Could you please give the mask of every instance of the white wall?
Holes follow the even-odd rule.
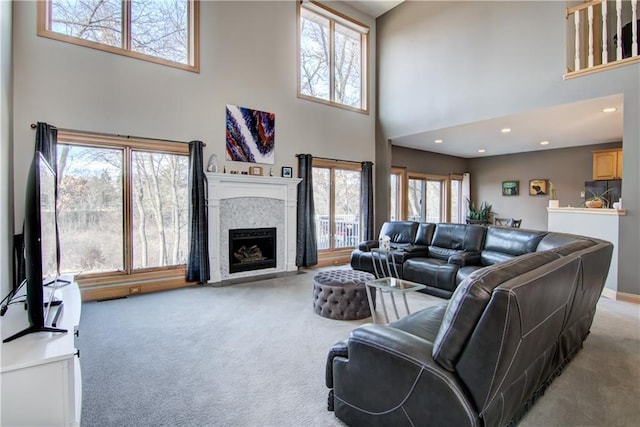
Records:
[[[13,187],[11,186],[13,171],[11,159],[12,155],[12,111],[11,107],[12,97],[12,85],[11,81],[12,75],[12,51],[11,47],[12,33],[11,17],[12,13],[12,2],[0,1],[0,176],[0,277],[0,299],[4,297],[10,290],[12,286],[13,268],[12,260],[13,226]]]
[[[629,213],[620,223],[620,252],[619,291],[640,294],[640,247],[640,193],[638,167],[640,163],[640,65],[636,64],[565,81],[562,77],[566,63],[566,37],[565,2],[558,1],[480,2],[409,2],[403,3],[378,19],[379,120],[376,141],[378,171],[390,166],[388,140],[400,136],[608,95],[624,94],[624,127],[623,131],[624,173],[623,198]],[[475,181],[471,191],[479,201],[494,198],[493,182],[489,185]],[[378,185],[377,201],[386,201],[385,186]],[[378,218],[386,212],[379,202],[376,207]],[[380,184],[383,179],[381,172],[375,181]]]
[[[225,104],[233,104],[273,112],[276,118],[276,139],[275,166],[263,165],[266,172],[271,166],[279,176],[281,166],[294,166],[294,176],[297,172],[295,153],[310,153],[316,156],[359,161],[374,160],[374,125],[376,110],[372,105],[369,116],[296,98],[297,36],[296,7],[294,1],[219,2],[203,1],[200,5],[200,44],[201,72],[197,74],[36,36],[36,2],[15,2],[14,22],[15,100],[14,106],[15,190],[17,200],[23,200],[26,171],[33,151],[34,133],[29,124],[41,121],[63,128],[186,141],[198,139],[206,143],[205,160],[213,153],[217,154],[220,171],[223,165],[225,140]],[[371,27],[371,52],[375,51],[375,21],[332,1],[332,7],[350,15]],[[23,219],[23,205],[15,202],[16,229]],[[248,170],[248,164],[227,161],[227,169]],[[371,99],[376,99],[373,84],[370,90]],[[370,81],[376,81],[373,69]]]

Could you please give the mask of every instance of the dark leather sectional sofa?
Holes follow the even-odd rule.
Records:
[[[449,300],[417,312],[389,325],[369,324],[354,329],[347,340],[337,343],[329,352],[326,369],[326,383],[329,389],[329,408],[335,410],[335,415],[350,426],[502,426],[516,423],[580,349],[589,332],[610,265],[612,245],[608,242],[586,237],[549,232],[488,227],[476,255],[478,264],[457,265],[454,287]],[[451,256],[466,255],[464,234],[472,244],[478,231],[472,226],[461,225],[468,230],[447,227],[450,244]],[[440,225],[406,224],[411,229],[433,230],[433,238],[427,248],[446,239],[437,238]],[[426,256],[409,258],[415,262],[429,262],[429,248]],[[402,264],[403,275],[408,275],[408,261],[397,258]],[[399,243],[414,251],[416,240]],[[447,282],[450,287],[453,273],[445,266]],[[438,268],[424,269],[434,277]],[[448,251],[440,251],[440,262]]]

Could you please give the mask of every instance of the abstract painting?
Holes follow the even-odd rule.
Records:
[[[256,163],[274,164],[275,132],[275,114],[232,105],[226,105],[226,160]]]

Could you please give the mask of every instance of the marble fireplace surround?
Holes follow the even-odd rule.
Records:
[[[210,284],[237,278],[281,272],[296,271],[295,259],[296,255],[296,232],[297,186],[301,179],[217,173],[206,173],[208,188],[208,229],[210,269]],[[276,267],[235,273],[229,273],[229,230],[241,228],[264,228],[266,227],[276,227],[276,252],[277,260]]]

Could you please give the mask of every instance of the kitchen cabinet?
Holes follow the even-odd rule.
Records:
[[[621,179],[622,175],[623,153],[621,148],[619,149],[603,150],[593,151],[593,180],[602,180]]]

